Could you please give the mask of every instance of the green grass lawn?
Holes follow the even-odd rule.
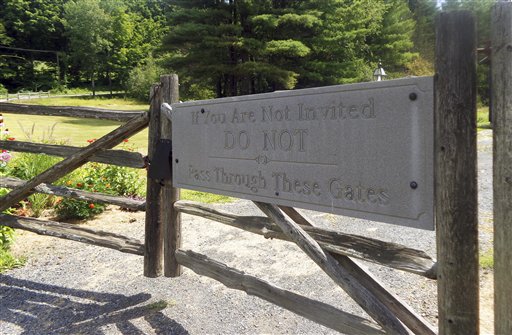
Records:
[[[491,129],[491,125],[489,121],[489,107],[481,107],[477,109],[477,128],[482,129]]]
[[[3,113],[5,128],[9,129],[10,135],[18,140],[25,141],[40,142],[50,140],[54,142],[77,146],[84,146],[88,144],[87,139],[99,138],[118,127],[122,123],[114,121],[65,117],[27,115]],[[23,100],[19,103],[55,106],[71,106],[94,107],[117,110],[146,110],[150,107],[134,100],[117,98],[116,99],[83,97],[73,98],[56,98]],[[147,153],[147,128],[131,138],[127,144],[121,144],[142,153]]]
[[[20,141],[41,142],[51,140],[61,144],[77,146],[84,146],[88,145],[87,139],[99,138],[118,127],[122,123],[113,121],[65,117],[43,116],[3,113],[5,128],[8,128],[11,136]],[[132,99],[98,97],[94,99],[88,97],[54,98],[23,100],[19,103],[28,104],[35,104],[51,106],[71,106],[94,107],[116,110],[148,110],[149,106]],[[232,201],[229,197],[183,189],[182,194],[182,199],[211,203]],[[129,148],[146,155],[147,149],[148,133],[146,129],[130,138],[128,143],[121,143],[117,148]],[[145,176],[145,170],[140,170],[141,177]]]
[[[33,104],[49,106],[71,106],[94,107],[116,110],[147,110],[150,105],[141,103],[140,101],[128,98],[110,98],[107,96],[103,96],[94,98],[91,96],[86,96],[82,97],[60,97],[14,101],[14,103],[27,104]]]

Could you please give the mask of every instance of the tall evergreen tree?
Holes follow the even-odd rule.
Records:
[[[435,40],[435,17],[438,12],[437,4],[435,1],[427,0],[409,0],[409,6],[416,24],[413,37],[414,46],[414,50],[420,53],[420,56],[426,60],[432,63],[434,62]]]
[[[310,51],[303,43],[296,39],[292,38],[293,34],[283,34],[282,29],[297,26],[296,17],[290,17],[289,9],[283,7],[280,1],[263,1],[199,1],[174,1],[177,10],[171,15],[171,30],[164,42],[164,48],[172,52],[170,65],[193,83],[203,83],[215,88],[216,96],[230,96],[245,93],[254,93],[277,89],[287,89],[295,86],[297,76],[296,72],[278,64],[291,63],[307,55]]]
[[[165,40],[164,49],[172,52],[168,64],[184,77],[186,82],[215,87],[216,96],[226,96],[300,87],[316,86],[359,81],[370,78],[372,69],[377,61],[374,53],[378,52],[390,59],[390,65],[402,66],[410,57],[409,50],[412,46],[411,37],[414,23],[404,1],[388,1],[354,0],[256,1],[244,0],[208,1],[195,0],[191,1],[172,1],[176,8],[171,17],[171,29]],[[381,49],[368,47],[369,40],[382,42]],[[397,11],[393,10],[395,5],[399,5]]]
[[[313,10],[317,10],[319,14],[319,24],[316,28],[313,35],[306,40],[312,51],[304,65],[304,69],[299,87],[319,86],[362,81],[371,78],[372,69],[376,62],[373,58],[368,41],[379,32],[382,26],[383,18],[386,8],[383,1],[361,0],[350,1],[342,0],[326,0],[322,1],[310,1],[303,4],[309,6]]]
[[[412,15],[406,0],[386,0],[385,5],[386,9],[383,18],[382,26],[376,36],[368,41],[372,50],[374,57],[380,59],[386,67],[390,73],[395,72],[404,72],[407,64],[417,55],[411,52],[414,46],[412,38],[414,33],[415,25]]]

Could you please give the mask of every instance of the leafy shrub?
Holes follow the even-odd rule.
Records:
[[[49,92],[52,94],[89,94],[92,92],[87,88],[70,88],[65,85],[59,84],[55,84]]]
[[[7,250],[12,242],[13,240],[14,235],[14,231],[12,228],[5,226],[0,226],[0,250]]]
[[[0,273],[4,270],[9,269],[16,266],[17,261],[9,252],[9,247],[13,240],[14,234],[14,229],[9,227],[0,225]],[[8,163],[12,160],[12,155],[6,150],[0,149],[0,176],[5,174],[8,168],[9,168]],[[0,139],[5,140],[9,136],[3,130],[0,134]],[[6,195],[9,191],[4,188],[0,188],[0,197]],[[0,125],[3,126],[3,118],[1,113],[0,116]],[[5,213],[9,213],[12,211],[9,209],[3,212]],[[0,83],[0,92],[3,87]]]
[[[9,175],[24,180],[29,180],[51,167],[61,160],[61,158],[50,156],[44,154],[18,153],[11,163],[6,172]],[[50,207],[53,203],[53,196],[44,194],[39,194],[35,193],[27,197],[28,201],[26,205],[30,211],[29,212],[30,216],[39,217],[45,209]]]
[[[13,159],[7,172],[9,175],[20,179],[27,180],[31,179],[54,165],[62,159],[60,158],[43,154],[23,153],[18,153]]]
[[[0,250],[7,250],[13,239],[14,231],[12,228],[5,226],[0,225]],[[0,188],[0,197],[3,196],[9,192],[8,190],[4,188]],[[9,213],[10,211],[8,210],[3,212],[5,213]]]
[[[0,94],[4,95],[5,94],[8,92],[6,88],[0,83]]]
[[[163,71],[156,63],[152,57],[149,57],[144,63],[136,67],[130,71],[129,76],[127,83],[127,91],[130,96],[137,99],[141,101],[149,101],[149,94],[151,86],[155,83],[159,81],[159,76]]]
[[[24,180],[29,180],[51,167],[61,160],[60,158],[43,154],[21,153],[17,153],[15,159],[12,160],[8,168],[4,168],[4,172],[8,175]],[[54,196],[36,193],[29,196],[23,207],[18,214],[21,215],[30,215],[35,217],[39,217],[45,209],[50,207],[53,203]],[[52,144],[64,144],[64,142],[60,142],[54,138],[53,134],[56,124],[49,128],[46,133],[44,130],[42,137],[36,139],[35,133],[36,125],[34,124],[28,129],[23,128],[22,124],[19,124],[22,132],[30,142],[36,142]],[[0,153],[0,160],[2,160],[2,155],[10,153]],[[2,164],[0,161],[0,172],[2,172],[1,168]],[[10,135],[4,135],[5,138]]]
[[[104,204],[69,198],[60,198],[56,201],[55,212],[61,220],[73,219],[85,220],[103,212],[107,206]],[[68,180],[65,186],[91,192],[102,192],[106,183],[98,183],[86,173],[84,168],[79,172],[84,172],[84,175],[75,174],[73,180]]]
[[[63,198],[58,200],[55,209],[56,213],[59,218],[64,220],[69,219],[76,219],[83,220],[88,219],[103,212],[107,206],[104,204],[96,203],[79,200],[68,198]]]
[[[89,191],[121,196],[136,196],[140,195],[143,183],[135,169],[128,168],[97,163],[89,163],[87,166],[79,170],[80,174],[77,174],[65,182],[66,186]],[[99,214],[105,210],[106,206],[105,204],[86,201],[68,198],[59,199],[55,209],[57,216],[61,219],[87,219]]]
[[[90,169],[88,175],[94,183],[105,183],[105,188],[104,192],[110,194],[129,197],[134,196],[139,196],[143,193],[142,188],[143,181],[137,171],[132,168],[100,164],[93,164]]]
[[[434,64],[428,60],[424,58],[420,57],[415,57],[414,59],[409,62],[406,66],[408,69],[407,73],[409,74],[407,75],[420,76],[429,76],[433,75],[435,71],[434,68]]]

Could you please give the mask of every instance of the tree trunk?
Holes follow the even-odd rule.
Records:
[[[91,76],[91,86],[93,97],[94,99],[96,95],[95,87],[95,84],[94,73],[92,73]]]

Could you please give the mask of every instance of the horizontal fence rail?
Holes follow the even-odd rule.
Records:
[[[19,141],[0,141],[0,148],[11,151],[33,153],[41,153],[61,157],[67,157],[75,154],[80,151],[84,147],[77,147],[62,145],[57,145],[43,144]],[[146,166],[143,155],[139,153],[122,150],[103,150],[89,158],[89,161],[121,166],[136,168],[145,168]]]
[[[85,164],[91,156],[102,150],[111,148],[121,143],[126,138],[130,137],[143,129],[147,126],[149,119],[149,111],[135,117],[125,124],[102,137],[88,146],[83,148],[75,154],[68,157],[25,183],[20,187],[13,190],[9,193],[0,198],[0,212],[19,202],[29,195],[33,193],[33,189],[42,183],[50,183],[57,180],[72,171]]]
[[[240,290],[289,310],[313,321],[340,332],[354,334],[371,334],[378,335],[385,334],[378,325],[366,319],[339,310],[329,305],[280,288],[260,279],[243,273],[226,265],[208,258],[208,257],[191,251],[177,250],[176,257],[179,264],[189,268],[199,274],[215,279],[230,288]],[[37,234],[55,237],[112,249],[127,253],[144,256],[144,246],[141,241],[124,236],[107,232],[85,228],[76,225],[11,215],[0,214],[0,219],[3,225],[13,228],[26,230]]]
[[[129,121],[131,119],[144,113],[143,111],[126,111],[112,110],[88,107],[62,106],[52,106],[32,105],[8,103],[0,103],[0,112],[19,114],[35,115],[56,116],[61,116],[83,118],[89,118],[125,122]]]
[[[4,214],[0,214],[0,220],[2,225],[17,229],[26,230],[40,235],[44,235],[56,237],[113,249],[123,252],[139,255],[144,255],[144,247],[141,241],[120,235],[102,231],[85,228],[72,224],[37,219]]]
[[[95,97],[108,96],[110,97],[115,96],[122,96],[125,94],[122,92],[96,92],[95,94],[91,93],[86,93],[64,94],[56,94],[49,92],[45,92],[41,91],[39,92],[30,92],[10,93],[0,94],[0,99],[5,99],[6,101],[13,100],[27,100],[45,98],[63,98],[88,97],[92,97],[97,96]]]
[[[79,200],[89,201],[110,204],[119,206],[127,209],[139,211],[145,211],[146,205],[145,200],[140,200],[94,192],[89,192],[77,189],[43,183],[35,187],[34,190],[38,193],[48,194],[53,195],[72,198]],[[0,187],[11,188],[9,189],[20,187],[25,183],[25,181],[17,178],[9,177],[0,177]]]
[[[0,95],[1,100],[4,96],[7,101],[9,100],[32,99],[44,98],[43,97],[49,98],[50,96],[50,92],[26,92],[22,93],[10,93],[12,94],[7,93],[4,95]]]
[[[179,264],[189,268],[198,274],[209,277],[218,281],[230,288],[243,291],[250,295],[256,296],[327,327],[331,328],[343,333],[352,334],[386,334],[375,323],[354,315],[339,310],[331,306],[280,288],[260,279],[229,267],[206,256],[190,251],[179,250],[176,253],[176,258]]]
[[[397,244],[355,235],[341,233],[311,226],[300,226],[327,251],[338,254],[352,257],[424,276],[431,279],[436,279],[436,263],[432,258],[422,251],[410,248]],[[199,203],[188,201],[179,201],[174,204],[175,209],[183,213],[203,217],[215,221],[269,238],[275,238],[290,241],[277,225],[272,222],[269,218],[260,216],[239,216],[219,211]]]

